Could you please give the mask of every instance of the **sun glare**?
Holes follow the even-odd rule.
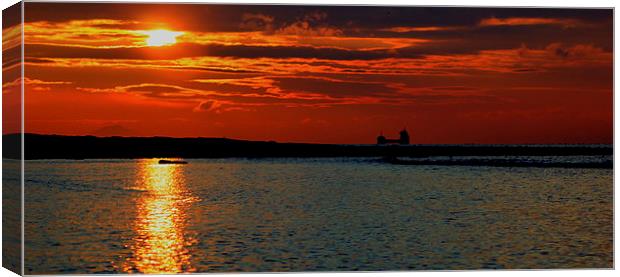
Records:
[[[149,31],[144,31],[143,33],[148,36],[145,43],[149,46],[161,46],[170,45],[176,43],[176,38],[184,33],[182,32],[177,32],[165,30],[153,30]]]

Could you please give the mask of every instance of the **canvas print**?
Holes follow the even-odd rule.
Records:
[[[24,2],[3,11],[3,266],[22,274],[85,274],[441,270],[613,268],[613,9],[384,6],[357,6]]]

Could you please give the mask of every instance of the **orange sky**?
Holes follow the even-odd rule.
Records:
[[[412,143],[612,143],[612,10],[420,8],[183,5],[26,3],[25,44],[25,132],[48,134],[122,136],[226,137],[244,139],[328,143],[372,143],[380,131],[392,137],[404,126],[412,132]],[[148,45],[149,32],[158,28],[176,32],[176,43],[159,46]],[[15,91],[20,81],[14,76],[3,83],[5,100]],[[4,53],[19,45],[3,34]],[[15,33],[19,25],[3,28],[4,34]],[[5,61],[3,74],[12,71]]]

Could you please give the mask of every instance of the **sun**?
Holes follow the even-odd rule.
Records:
[[[176,43],[176,38],[184,33],[182,32],[178,32],[160,29],[161,30],[155,30],[145,31],[141,32],[147,36],[145,43],[149,46],[161,46],[170,45]]]

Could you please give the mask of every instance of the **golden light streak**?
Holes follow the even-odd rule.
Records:
[[[187,206],[196,200],[184,186],[183,165],[168,164],[160,166],[155,159],[146,161],[140,164],[138,189],[146,190],[137,206],[138,216],[134,229],[138,235],[134,239],[133,256],[128,259],[129,263],[124,269],[128,272],[136,272],[156,274],[189,272],[193,271],[190,262],[191,255],[186,247],[195,243],[195,239],[186,236]]]

